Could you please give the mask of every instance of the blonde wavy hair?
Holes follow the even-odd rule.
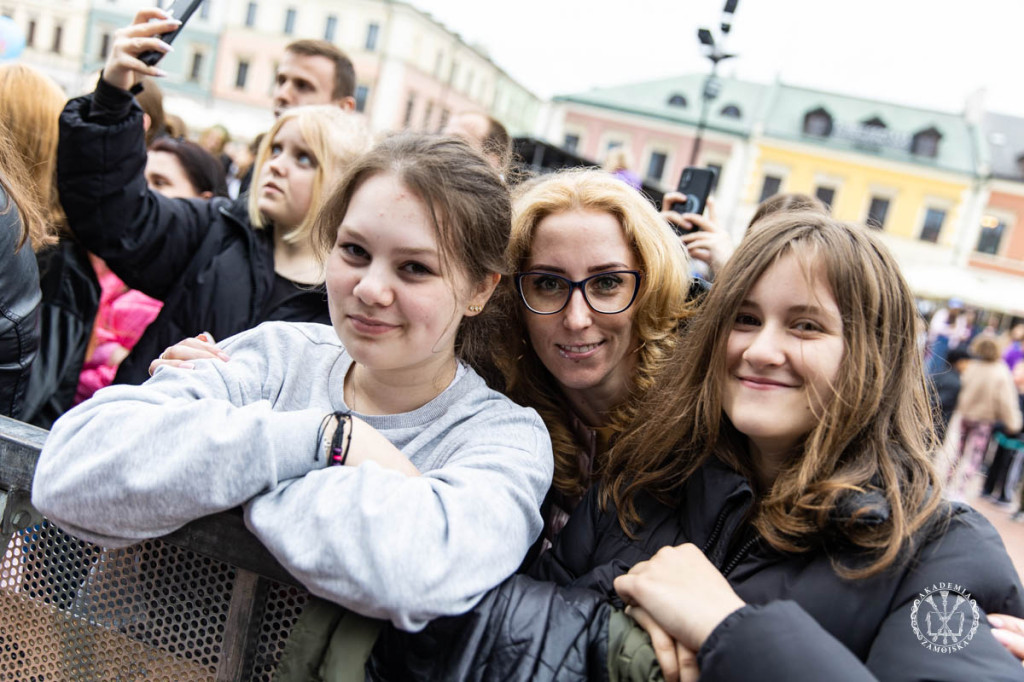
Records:
[[[636,419],[638,403],[664,369],[671,349],[676,345],[679,325],[691,314],[691,304],[687,302],[691,278],[688,258],[681,243],[649,201],[632,188],[602,170],[568,170],[548,176],[523,186],[514,198],[512,233],[506,253],[506,268],[514,273],[523,271],[528,260],[539,223],[548,216],[574,210],[605,212],[617,218],[643,272],[638,296],[632,307],[634,334],[639,341],[636,366],[629,395],[610,415],[607,423],[617,434]],[[583,448],[570,427],[572,414],[558,383],[536,354],[528,337],[525,316],[531,314],[520,301],[511,277],[503,281],[497,297],[508,320],[506,328],[516,331],[502,335],[493,357],[505,380],[505,390],[512,399],[539,411],[551,435],[555,459],[554,488],[569,496],[580,496],[592,482],[581,468],[578,455]],[[595,473],[600,475],[601,462],[595,462]]]
[[[317,165],[311,197],[310,206],[302,223],[285,234],[284,239],[287,243],[294,244],[315,238],[314,229],[318,208],[348,165],[370,149],[372,139],[360,115],[346,112],[334,105],[317,105],[291,108],[282,113],[260,144],[254,165],[253,185],[248,197],[248,213],[252,225],[259,229],[269,224],[258,208],[259,191],[258,184],[260,171],[270,158],[275,138],[285,123],[292,120],[297,121],[303,139],[313,153]]]
[[[0,65],[0,131],[11,142],[10,147],[17,157],[8,159],[4,163],[8,171],[7,183],[15,183],[21,188],[9,192],[20,199],[17,203],[24,206],[23,217],[27,218],[35,213],[29,206],[36,206],[42,218],[41,223],[29,219],[28,224],[34,226],[28,232],[34,251],[56,241],[54,234],[67,230],[67,220],[58,198],[56,167],[60,115],[66,102],[66,95],[51,78],[27,65],[15,63]],[[24,175],[14,175],[14,169],[21,169]]]

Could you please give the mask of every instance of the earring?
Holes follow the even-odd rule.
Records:
[[[474,313],[478,313],[482,311],[483,310],[483,306],[479,305],[470,305],[468,308],[469,311]]]

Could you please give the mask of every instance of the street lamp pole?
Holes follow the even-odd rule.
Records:
[[[701,111],[688,165],[693,166],[697,164],[704,132],[706,126],[708,110],[712,101],[716,99],[722,87],[717,77],[718,63],[737,55],[724,52],[723,45],[725,38],[731,30],[732,18],[738,4],[738,0],[726,0],[720,29],[722,36],[720,40],[716,42],[710,30],[706,28],[699,28],[698,33],[698,38],[705,51],[705,55],[712,63],[711,72],[705,80],[701,95]]]

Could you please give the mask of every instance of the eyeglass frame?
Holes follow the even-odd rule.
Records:
[[[585,303],[595,313],[607,315],[621,314],[630,308],[634,303],[638,295],[643,273],[638,270],[617,270],[600,272],[578,281],[573,281],[566,277],[555,273],[540,271],[532,271],[516,273],[514,277],[515,285],[521,301],[531,313],[541,315],[553,315],[562,312],[571,302],[574,290],[579,289]],[[599,310],[591,303],[587,295],[585,285],[590,281],[599,277],[616,274],[632,274],[635,278],[634,291],[628,303],[618,311],[612,312],[607,312]],[[554,277],[568,283],[570,287],[564,303],[558,310],[547,312],[538,311],[531,307],[527,300],[522,288],[522,278],[531,275],[542,275]]]

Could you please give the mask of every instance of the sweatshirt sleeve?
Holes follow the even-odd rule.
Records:
[[[551,480],[553,465],[549,436],[535,412],[516,407],[494,410],[489,416],[458,424],[444,448],[450,453],[444,463],[413,478],[368,462],[358,467],[331,467],[282,484],[246,505],[246,520],[251,530],[288,570],[313,593],[367,616],[390,620],[401,630],[418,631],[434,618],[467,612],[489,590],[515,571],[542,527],[539,508]]]
[[[712,633],[697,656],[702,680],[815,681],[820,680],[843,681],[880,680],[888,682],[962,682],[966,680],[1022,680],[1021,664],[994,639],[984,614],[988,613],[1024,614],[1020,581],[994,529],[974,511],[952,518],[945,534],[926,545],[900,579],[887,617],[881,622],[866,660],[861,661],[794,601],[779,601],[745,606],[727,617]],[[933,641],[927,634],[942,628],[938,615],[928,621],[926,613],[931,607],[923,602],[922,593],[952,581],[969,593],[978,606],[977,621],[973,620],[969,601],[962,604],[963,623],[950,621],[952,630],[961,636]],[[952,645],[942,652],[942,644]]]
[[[199,362],[194,370],[163,368],[143,386],[110,386],[62,416],[54,425],[40,455],[33,486],[33,503],[44,515],[74,535],[97,544],[116,548],[172,532],[193,519],[236,507],[259,493],[271,490],[283,480],[300,476],[325,463],[314,459],[317,449],[316,436],[324,409],[274,412],[262,383],[264,355],[257,344],[248,343],[257,330],[235,337],[231,362]]]

